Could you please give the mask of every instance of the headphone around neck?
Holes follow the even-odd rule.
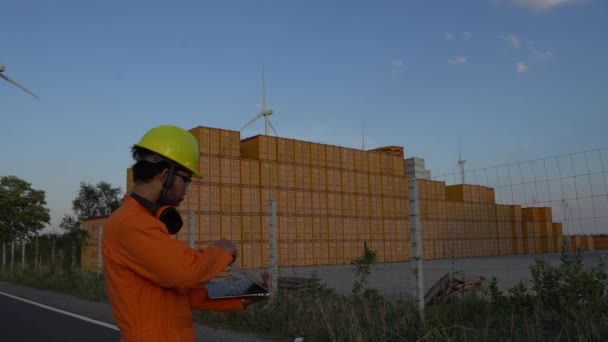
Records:
[[[152,215],[159,220],[164,223],[168,231],[171,235],[177,234],[183,226],[183,221],[180,214],[174,206],[164,205],[166,206],[161,206],[150,201],[135,193],[131,192],[129,196],[134,199],[143,206],[149,210]]]

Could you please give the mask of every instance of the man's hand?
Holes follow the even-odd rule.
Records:
[[[262,283],[269,291],[272,290],[272,279],[271,274],[267,271],[265,271],[260,274],[262,281]]]
[[[270,292],[272,289],[272,279],[271,274],[267,271],[265,271],[261,273],[260,274],[262,281],[262,285],[268,289]],[[270,297],[257,296],[255,297],[249,297],[242,299],[243,306],[246,308],[247,306],[255,303],[260,301],[268,299]]]
[[[233,257],[231,264],[232,263],[237,259],[238,253],[236,248],[232,242],[226,239],[222,238],[214,243],[214,245],[223,249]]]

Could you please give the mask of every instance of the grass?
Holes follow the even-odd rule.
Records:
[[[580,253],[563,253],[561,265],[554,267],[540,259],[530,267],[533,283],[529,289],[520,284],[505,292],[499,291],[494,280],[488,289],[449,302],[426,307],[424,324],[419,318],[417,308],[410,302],[387,302],[374,290],[366,287],[366,277],[375,260],[374,255],[366,252],[362,257],[352,261],[356,280],[351,295],[339,295],[315,278],[307,289],[296,291],[283,291],[273,300],[251,306],[247,311],[238,313],[194,312],[195,321],[205,325],[285,339],[303,336],[306,341],[577,341],[591,341],[608,340],[608,278],[603,261],[598,268],[583,270]],[[0,274],[0,278],[27,286],[62,292],[95,301],[106,301],[103,278],[87,272],[70,272],[48,269],[37,272],[28,271]]]

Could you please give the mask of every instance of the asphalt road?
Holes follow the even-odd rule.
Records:
[[[42,341],[47,342],[59,342],[82,341],[90,342],[103,341],[120,341],[119,333],[114,326],[112,319],[110,306],[106,303],[93,302],[75,297],[50,291],[25,287],[0,280],[0,342]],[[252,342],[271,341],[269,339],[253,335],[243,334],[227,330],[217,329],[195,324],[195,333],[198,341],[233,342]]]
[[[0,340],[5,341],[62,341],[66,342],[75,341],[99,342],[104,341],[119,341],[119,331],[115,326],[63,311],[40,306],[40,305],[0,291]]]

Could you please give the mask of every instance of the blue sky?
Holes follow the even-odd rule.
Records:
[[[271,119],[280,136],[356,148],[362,146],[362,126],[365,121],[365,148],[389,145],[404,145],[406,156],[422,157],[435,176],[456,171],[460,140],[467,168],[480,168],[605,147],[608,122],[606,84],[608,77],[608,2],[597,0],[481,0],[477,1],[179,1],[174,3],[154,1],[3,1],[0,25],[0,64],[7,66],[5,74],[40,96],[40,101],[6,82],[0,82],[0,157],[0,175],[15,175],[46,192],[54,226],[70,208],[81,181],[96,182],[103,180],[125,188],[125,169],[131,164],[129,149],[148,128],[167,123],[191,128],[199,125],[238,130],[260,110],[262,69],[264,65],[268,103],[275,113]],[[262,119],[241,132],[241,138],[263,133]]]

